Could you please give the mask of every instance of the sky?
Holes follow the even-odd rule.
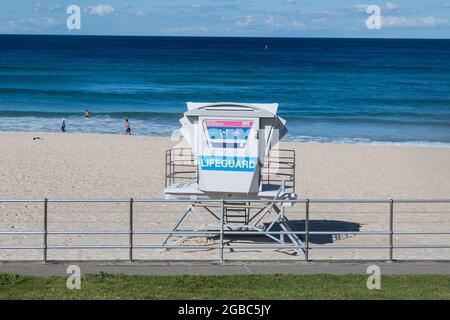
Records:
[[[348,37],[401,38],[450,38],[450,0],[394,0],[390,1],[362,0],[202,0],[100,0],[100,2],[93,0],[2,0],[0,14],[0,34],[125,35],[180,36],[237,36],[260,37]],[[67,28],[66,21],[69,16],[66,12],[68,5],[77,5],[80,9],[81,29],[71,30]],[[366,22],[370,15],[367,11],[368,5],[376,5],[380,8],[381,24],[380,29],[368,29]]]

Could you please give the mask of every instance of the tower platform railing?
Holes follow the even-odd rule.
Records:
[[[291,149],[274,149],[269,151],[268,155],[264,157],[264,161],[260,171],[260,181],[264,184],[275,184],[280,185],[284,183],[286,187],[292,187],[295,193],[295,177],[296,157],[295,150]],[[177,147],[166,151],[165,156],[165,188],[173,184],[183,182],[198,182],[198,166],[195,156],[190,148]]]

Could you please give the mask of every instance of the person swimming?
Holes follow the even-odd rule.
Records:
[[[130,124],[128,118],[126,118],[125,121],[125,135],[131,135],[131,129]]]

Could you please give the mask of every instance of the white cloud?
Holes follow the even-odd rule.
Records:
[[[10,20],[4,25],[0,27],[0,31],[4,31],[5,32],[9,31],[22,32],[38,32],[43,31],[55,26],[62,24],[62,22],[55,19],[51,17],[45,17],[41,18],[22,18],[14,20]]]
[[[48,12],[63,11],[64,9],[64,7],[63,6],[59,4],[46,6],[47,5],[43,5],[39,2],[36,2],[34,6],[33,11],[38,12]]]
[[[145,10],[137,9],[135,7],[129,6],[124,6],[126,7],[121,7],[120,12],[129,15],[137,17],[140,17],[145,16],[149,14],[149,12]],[[115,11],[115,8],[114,9]]]
[[[307,27],[306,26],[303,22],[300,21],[294,20],[291,23],[291,27],[294,29],[299,30],[303,30]]]
[[[399,8],[399,5],[395,3],[391,2],[387,2],[386,4],[385,2],[385,7],[389,10],[395,10]]]
[[[160,30],[160,34],[164,35],[181,36],[192,36],[205,35],[209,34],[211,30],[209,28],[205,27],[182,27],[178,28],[167,28]]]
[[[106,4],[100,4],[98,5],[94,5],[88,6],[86,10],[89,15],[103,16],[111,14],[115,11],[114,7],[110,5]]]
[[[370,5],[368,4],[358,4],[354,5],[354,9],[355,8],[357,12],[362,12],[366,13],[367,9]],[[398,9],[399,7],[399,5],[393,2],[386,2],[384,6],[388,11],[392,11]]]
[[[138,17],[146,15],[146,12],[145,12],[141,10],[136,10],[134,14]]]
[[[360,12],[364,12],[364,13],[368,10],[366,9],[370,6],[367,4],[357,4],[354,6],[357,11]]]
[[[431,27],[448,24],[448,20],[431,17],[431,16],[423,18],[412,18],[397,16],[381,16],[381,23],[383,27]]]
[[[272,28],[279,28],[282,24],[278,19],[272,16],[267,16],[269,17],[266,17],[263,23],[263,24]]]
[[[251,24],[253,20],[253,17],[249,15],[235,22],[235,25],[239,27],[245,27]]]
[[[43,6],[42,7],[41,3],[37,2],[38,3],[35,3],[33,10],[33,11],[38,12],[42,10]]]

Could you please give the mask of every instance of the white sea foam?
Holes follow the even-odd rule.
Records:
[[[124,119],[114,118],[107,116],[100,116],[85,118],[81,116],[70,116],[65,118],[67,132],[100,133],[113,133],[120,134],[124,132]],[[59,132],[62,118],[26,117],[7,117],[0,120],[0,131],[18,131],[51,132]],[[148,135],[169,136],[177,127],[159,123],[155,121],[151,121],[139,119],[130,119],[130,122],[133,134],[144,135]]]
[[[359,144],[402,146],[426,147],[449,148],[450,143],[433,141],[383,141],[365,138],[347,137],[341,137],[337,138],[333,137],[297,135],[291,132],[283,139],[287,141],[296,141],[308,143]],[[81,116],[65,116],[67,132],[95,133],[122,134],[124,131],[124,119],[104,115],[85,118]],[[44,117],[27,116],[23,117],[6,117],[0,118],[0,131],[59,132],[62,118],[52,117]],[[173,132],[180,127],[171,124],[166,120],[150,119],[136,119],[130,118],[130,122],[133,134],[138,135],[163,136],[171,136]]]
[[[288,135],[283,140],[290,141],[295,141],[307,143],[322,143],[345,144],[361,144],[376,145],[399,146],[423,147],[450,148],[450,143],[430,141],[384,141],[376,140],[361,138],[352,138],[348,137],[340,138],[322,137]]]

